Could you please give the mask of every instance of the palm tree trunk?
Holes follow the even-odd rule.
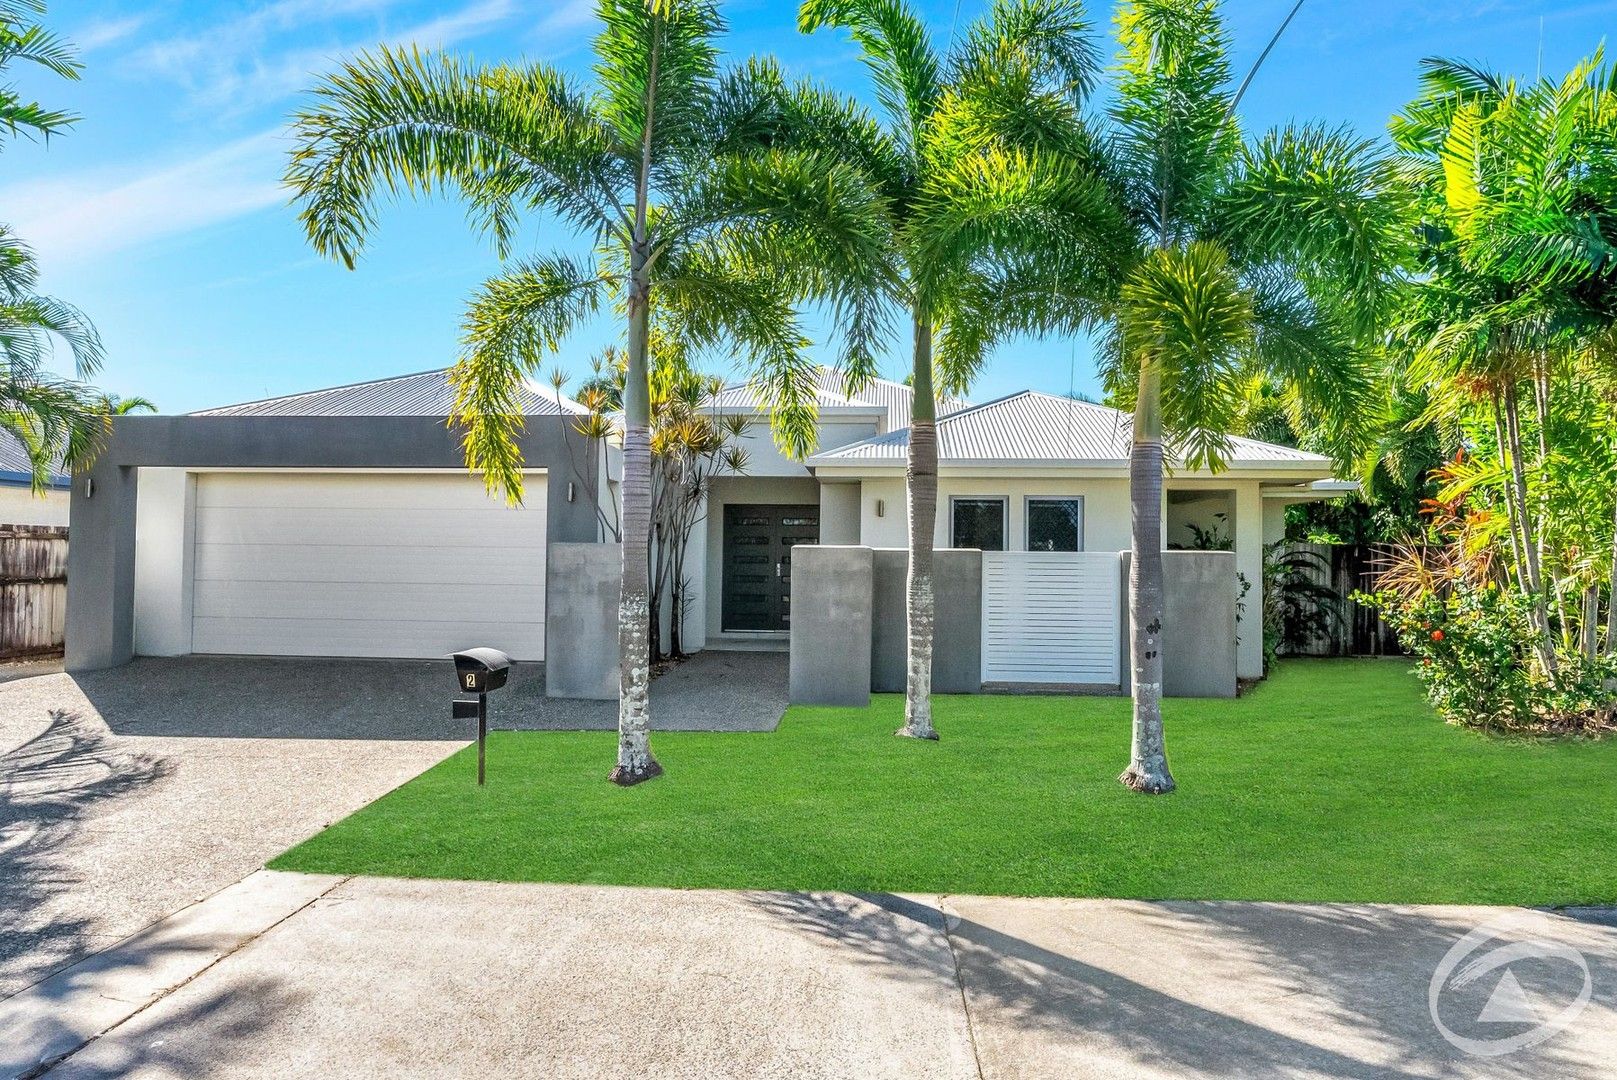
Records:
[[[1609,585],[1606,634],[1604,649],[1605,654],[1609,655],[1617,650],[1617,498],[1614,498],[1613,522],[1614,532],[1611,575]]]
[[[1161,647],[1164,618],[1164,593],[1162,547],[1163,432],[1160,405],[1160,375],[1149,357],[1141,363],[1134,419],[1130,469],[1132,548],[1129,587],[1133,717],[1130,764],[1118,779],[1136,791],[1153,794],[1170,792],[1176,787],[1168,766],[1161,709],[1163,666]]]
[[[1519,517],[1514,509],[1513,488],[1507,484],[1506,492],[1507,510],[1507,520],[1514,559],[1513,570],[1517,586],[1523,596],[1531,595],[1526,576],[1524,546],[1522,542]],[[1495,389],[1493,396],[1493,415],[1496,443],[1502,456],[1508,452],[1509,443],[1504,424],[1500,393]]]
[[[636,178],[636,192],[630,249],[630,285],[627,301],[628,333],[627,366],[623,391],[622,557],[619,620],[620,677],[618,756],[609,780],[626,787],[659,776],[663,770],[651,752],[649,702],[650,663],[649,612],[650,533],[652,504],[651,411],[649,379],[650,249],[648,234],[649,192],[661,29],[654,18],[641,155]]]
[[[912,418],[907,475],[909,514],[909,561],[907,581],[907,665],[905,723],[895,734],[908,737],[935,740],[939,737],[932,723],[931,684],[935,621],[934,564],[934,536],[937,507],[937,460],[936,415],[932,365],[932,331],[929,312],[918,304],[914,316]]]
[[[619,619],[620,687],[619,733],[617,763],[609,779],[625,787],[654,777],[663,771],[651,753],[649,734],[650,613],[649,582],[651,491],[650,411],[647,351],[649,331],[649,278],[644,269],[644,251],[637,246],[634,281],[629,299],[628,369],[624,389],[624,434],[622,487],[623,531]]]
[[[1553,681],[1556,670],[1552,634],[1543,587],[1523,462],[1521,456],[1521,434],[1517,392],[1513,382],[1507,382],[1504,391],[1505,425],[1509,446],[1511,476],[1510,485],[1514,490],[1516,509],[1520,518],[1526,577],[1532,605],[1532,615],[1538,639],[1536,649],[1543,671]]]

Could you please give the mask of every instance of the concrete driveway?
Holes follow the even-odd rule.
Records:
[[[184,657],[140,660],[118,669],[72,676],[31,666],[0,668],[0,999],[251,873],[271,857],[413,777],[469,740],[466,725],[447,717],[455,679],[447,661],[341,661]],[[657,726],[664,729],[772,730],[785,708],[785,656],[776,654],[707,653],[676,667],[652,684]],[[497,694],[491,712],[495,727],[612,729],[617,703],[545,699],[542,665],[519,665],[509,689]]]
[[[0,1005],[0,1076],[49,1066],[46,1078],[362,1076],[602,1078],[909,1078],[1506,1077],[1590,1080],[1617,1075],[1617,929],[1597,913],[1564,915],[1495,908],[1166,903],[807,893],[751,893],[324,877],[264,871],[196,909]],[[1488,968],[1488,949],[1466,955],[1483,963],[1442,982],[1434,1015],[1429,1004],[1433,975],[1468,932],[1505,919],[1512,949],[1529,942],[1556,961],[1520,957]],[[1490,1052],[1577,1002],[1586,971],[1593,994],[1563,1030],[1507,1054],[1469,1053],[1443,1036],[1433,1017]]]
[[[332,737],[317,737],[318,725],[309,722],[296,736],[233,737],[223,716],[199,717],[191,735],[178,715],[151,734],[137,733],[140,725],[115,712],[124,734],[103,720],[93,699],[67,675],[56,674],[0,684],[0,999],[16,992],[56,970],[250,874],[279,852],[402,783],[460,747],[448,729],[401,738],[362,738],[360,732],[339,727]]]

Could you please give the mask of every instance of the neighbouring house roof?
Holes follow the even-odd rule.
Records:
[[[815,392],[815,402],[818,409],[857,409],[885,414],[884,431],[909,426],[914,392],[905,384],[878,378],[852,397],[846,395],[844,375],[836,369],[822,366],[816,369],[817,385]],[[712,401],[714,407],[765,410],[769,408],[769,402],[760,389],[747,382],[726,385]],[[970,402],[946,398],[938,403],[938,411],[940,415],[968,407]]]
[[[448,369],[440,369],[202,410],[190,415],[203,416],[448,416],[452,402],[452,393],[448,385]],[[522,415],[582,414],[588,410],[565,395],[559,398],[555,392],[525,387],[520,392]]]
[[[1131,417],[1127,413],[1091,403],[1029,390],[941,416],[937,424],[940,465],[1125,468],[1131,451]],[[1272,469],[1285,472],[1312,472],[1328,477],[1332,464],[1328,458],[1305,451],[1233,436],[1228,464],[1231,469]],[[901,466],[906,460],[910,433],[908,427],[813,455],[806,463],[811,467],[862,466]]]
[[[30,486],[32,481],[32,467],[25,447],[16,436],[6,431],[0,431],[0,486]],[[71,478],[62,471],[59,462],[50,471],[49,485],[58,489],[70,486]]]

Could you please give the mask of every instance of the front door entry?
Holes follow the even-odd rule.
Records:
[[[725,506],[723,541],[722,626],[727,631],[789,631],[791,548],[798,544],[818,544],[819,506],[742,504]]]

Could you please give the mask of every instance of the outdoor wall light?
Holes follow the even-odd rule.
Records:
[[[457,720],[476,719],[478,723],[477,738],[477,783],[481,786],[485,781],[485,750],[487,726],[487,693],[506,686],[511,662],[507,654],[491,648],[481,647],[453,654],[458,687],[462,692],[476,695],[476,701],[457,699],[452,702],[452,717]]]
[[[86,476],[84,482],[84,496],[88,499],[93,497],[94,493],[94,484],[93,477]]]
[[[575,483],[569,480],[567,487],[567,500],[570,504],[575,501]]]
[[[875,513],[878,518],[884,517],[885,511],[885,503],[883,499],[877,499],[875,503]]]

